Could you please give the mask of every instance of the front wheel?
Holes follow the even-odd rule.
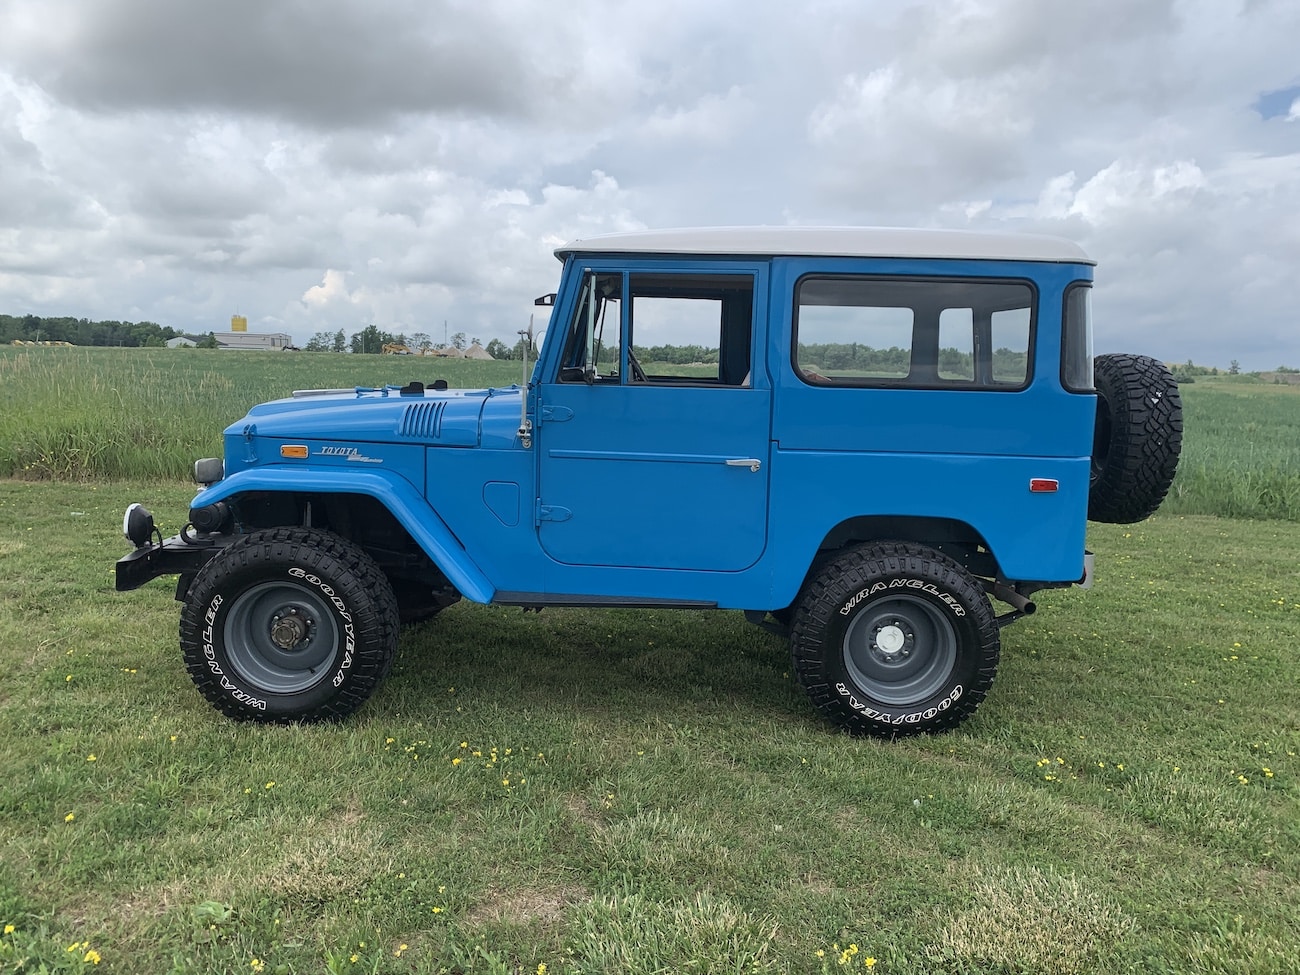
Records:
[[[180,644],[189,673],[200,692],[225,714],[235,719],[265,722],[314,721],[342,718],[357,710],[391,668],[395,653],[398,627],[398,606],[388,581],[367,553],[336,535],[311,529],[279,528],[253,533],[231,544],[202,567],[188,591],[180,621]]]
[[[971,716],[990,689],[1001,652],[998,629],[991,607],[978,582],[956,562],[925,546],[906,543],[879,543],[850,550],[824,566],[809,583],[796,609],[791,634],[793,664],[798,680],[822,715],[851,733],[889,738],[947,730]]]

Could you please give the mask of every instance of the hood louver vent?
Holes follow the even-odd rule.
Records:
[[[398,432],[400,436],[423,441],[438,439],[441,435],[442,419],[446,405],[446,401],[435,401],[409,405],[404,412]]]

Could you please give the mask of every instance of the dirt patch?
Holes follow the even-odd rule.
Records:
[[[557,920],[571,904],[590,899],[590,893],[578,887],[552,887],[526,890],[490,890],[485,900],[467,913],[466,920],[473,924],[496,923],[504,922],[525,925],[539,920],[546,923]]]

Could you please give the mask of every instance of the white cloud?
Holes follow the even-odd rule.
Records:
[[[219,8],[141,0],[10,0],[0,7],[0,313],[146,318],[195,332],[225,328],[232,311],[298,337],[375,323],[390,331],[459,331],[511,341],[559,270],[550,251],[572,237],[651,226],[799,222],[993,227],[1060,233],[1080,241],[1098,261],[1098,334],[1166,358],[1265,367],[1300,359],[1288,270],[1300,264],[1300,161],[1293,138],[1300,102],[1270,121],[1253,109],[1262,95],[1294,86],[1300,3],[1205,0],[1106,0],[1075,6],[1028,0],[821,0],[798,6],[767,0],[612,5],[578,0],[563,13],[521,0],[393,0],[377,6],[356,0],[231,0]]]

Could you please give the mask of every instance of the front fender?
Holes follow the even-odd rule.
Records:
[[[192,502],[193,507],[202,507],[247,492],[359,494],[373,497],[387,508],[462,595],[476,602],[489,603],[495,594],[495,587],[471,559],[440,517],[408,481],[398,476],[376,471],[331,470],[324,472],[307,469],[264,468],[237,472],[199,493]]]

